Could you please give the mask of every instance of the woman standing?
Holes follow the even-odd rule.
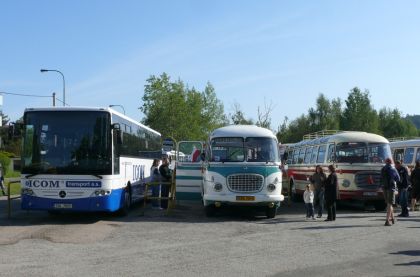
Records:
[[[324,198],[325,182],[327,178],[325,173],[324,173],[322,168],[320,165],[316,165],[315,173],[310,177],[310,181],[314,188],[314,203],[316,207],[317,205],[317,214],[318,212],[317,218],[321,218],[322,216],[324,205]]]
[[[325,194],[326,208],[328,212],[328,216],[326,220],[324,221],[335,221],[336,217],[336,204],[338,189],[338,181],[334,165],[329,165],[328,168],[330,173],[326,181],[325,186]]]

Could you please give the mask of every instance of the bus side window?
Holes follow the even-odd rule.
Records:
[[[317,160],[317,157],[319,146],[314,146],[312,151],[311,164],[315,164]]]
[[[420,148],[417,148],[416,156],[415,161],[416,163],[416,161],[420,161]]]
[[[413,163],[414,152],[414,148],[412,147],[410,147],[406,149],[404,157],[404,164],[408,165]]]
[[[330,163],[335,162],[335,144],[330,144],[328,148],[327,162]]]
[[[321,145],[319,148],[318,154],[317,163],[324,163],[325,161],[326,145]]]
[[[309,164],[310,163],[313,149],[313,147],[308,147],[305,155],[304,162],[305,164]]]
[[[401,160],[402,160],[402,158],[404,154],[404,149],[402,148],[398,148],[400,149],[395,149],[394,154],[394,161]]]

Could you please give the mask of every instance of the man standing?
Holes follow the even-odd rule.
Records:
[[[399,175],[396,169],[392,165],[392,161],[389,157],[385,161],[385,166],[381,170],[381,184],[383,191],[385,202],[387,205],[387,212],[385,226],[391,226],[390,221],[395,225],[395,221],[393,211],[393,205],[395,205],[395,199],[396,183],[400,181]]]
[[[409,216],[408,205],[408,190],[409,184],[408,179],[409,179],[407,167],[402,165],[402,161],[396,161],[396,168],[399,174],[400,180],[397,184],[398,188],[399,199],[399,203],[401,207],[402,211],[398,216],[401,217],[407,217]]]
[[[169,161],[167,157],[162,158],[162,163],[160,167],[159,166],[159,171],[161,176],[161,180],[166,183],[172,181],[172,173],[169,167]],[[169,196],[169,192],[170,186],[166,184],[162,184],[161,187],[161,196],[162,198],[166,197],[167,198]],[[163,209],[167,209],[168,207],[168,199],[163,199],[161,201],[161,208]]]

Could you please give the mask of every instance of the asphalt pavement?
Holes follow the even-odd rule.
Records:
[[[338,210],[336,222],[312,221],[305,220],[303,203],[295,203],[290,207],[284,206],[280,208],[276,219],[267,219],[248,210],[226,209],[213,218],[206,218],[201,206],[181,201],[169,216],[160,211],[135,207],[126,218],[104,213],[83,214],[77,213],[53,215],[43,212],[27,212],[18,210],[19,200],[15,200],[13,204],[15,209],[10,220],[6,218],[4,197],[0,201],[0,276],[204,276],[420,276],[420,212],[413,213],[411,217],[399,219],[394,226],[384,227],[385,212],[367,212],[358,207],[346,207]]]

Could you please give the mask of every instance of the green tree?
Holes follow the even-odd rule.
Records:
[[[234,125],[252,125],[254,124],[252,120],[253,119],[246,119],[244,113],[243,113],[239,104],[235,102],[233,105],[233,112],[230,116],[231,123]]]
[[[206,138],[209,132],[213,129],[225,125],[226,121],[223,104],[217,99],[216,94],[212,85],[208,83],[204,91],[200,92],[194,88],[189,88],[179,79],[173,83],[165,72],[164,73],[159,76],[151,76],[147,81],[142,99],[143,103],[140,109],[145,116],[142,122],[161,133],[163,137],[172,137],[177,140],[201,140]]]
[[[331,101],[321,93],[318,97],[316,101],[316,108],[310,108],[308,112],[308,118],[310,122],[310,131],[314,132],[322,130],[335,130],[339,129],[341,112],[341,100],[338,98]]]
[[[341,129],[344,130],[363,131],[375,133],[378,133],[379,131],[378,127],[379,123],[378,115],[375,109],[371,106],[369,91],[361,92],[359,88],[355,87],[350,92],[347,99],[345,101],[346,105],[343,112],[341,120]]]
[[[379,112],[379,128],[381,132],[384,136],[388,138],[401,137],[415,137],[418,135],[418,131],[415,125],[410,121],[402,117],[402,113],[396,108],[392,110],[388,108],[382,108]]]

